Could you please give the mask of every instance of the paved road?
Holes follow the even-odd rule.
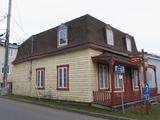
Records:
[[[1,98],[0,99],[0,120],[104,120],[106,119],[98,118],[94,117],[80,114],[76,113],[69,112],[61,110],[53,109],[36,105],[34,105],[26,103],[14,101]]]

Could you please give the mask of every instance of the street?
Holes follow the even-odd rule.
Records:
[[[36,105],[26,103],[15,101],[5,99],[1,98],[0,99],[0,120],[105,120],[107,119],[98,118],[90,116],[84,115],[77,113],[69,112],[61,110],[53,109]]]

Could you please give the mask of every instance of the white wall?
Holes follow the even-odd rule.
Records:
[[[12,76],[13,72],[12,74],[13,67],[12,63],[14,60],[17,54],[17,50],[18,46],[16,45],[9,45],[9,46],[12,50],[12,55],[9,55],[9,62],[8,60],[9,68],[10,69],[8,75],[8,82],[11,82],[12,80]],[[4,65],[5,50],[5,47],[1,45],[0,46],[0,83],[4,82],[3,81],[3,76],[2,69]]]
[[[148,63],[152,65],[155,65],[156,67],[157,83],[158,85],[158,94],[160,94],[160,58],[155,57],[151,56],[146,57],[148,58]],[[147,78],[152,79],[153,76],[150,76]],[[151,86],[154,86],[154,83],[151,83]],[[148,71],[149,71],[149,70],[148,69]],[[150,72],[151,74],[151,71]]]

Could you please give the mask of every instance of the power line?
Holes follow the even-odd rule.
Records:
[[[27,39],[23,37],[13,30],[11,31],[14,33],[22,39]]]
[[[7,16],[3,16],[3,17],[0,21],[1,23],[5,18],[6,20]]]
[[[23,27],[19,24],[18,23],[14,17],[12,16],[11,16],[14,21],[24,34],[27,35],[28,38],[30,36],[24,31]]]

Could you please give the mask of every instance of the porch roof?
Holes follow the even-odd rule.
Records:
[[[92,60],[97,63],[106,63],[110,61],[112,59],[117,63],[118,63],[134,66],[139,66],[139,64],[131,62],[130,58],[128,56],[124,56],[117,54],[105,51],[104,53],[98,56],[92,57]]]

